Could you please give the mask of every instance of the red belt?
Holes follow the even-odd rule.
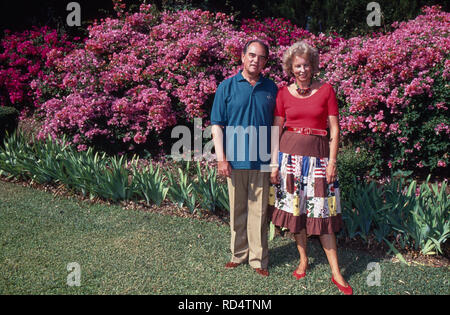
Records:
[[[305,135],[313,135],[326,136],[327,134],[327,130],[309,128],[305,127],[300,127],[296,128],[292,127],[287,127],[287,130]]]

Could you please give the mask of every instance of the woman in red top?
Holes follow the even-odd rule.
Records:
[[[337,159],[339,140],[338,106],[334,90],[330,84],[313,80],[313,75],[318,72],[319,57],[317,50],[304,42],[297,42],[286,51],[283,57],[283,68],[287,74],[295,77],[295,82],[278,90],[273,125],[278,127],[280,139],[273,139],[271,183],[272,183],[270,201],[271,219],[274,225],[289,229],[294,234],[300,257],[300,264],[293,274],[298,279],[305,277],[308,264],[306,251],[307,235],[319,235],[323,247],[332,271],[332,281],[344,294],[352,294],[352,289],[342,276],[338,264],[336,240],[334,233],[340,230],[343,224],[341,214],[337,173]],[[327,125],[330,131],[330,138],[327,137]],[[279,136],[274,132],[274,137]]]

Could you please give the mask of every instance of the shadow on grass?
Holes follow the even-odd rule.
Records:
[[[338,247],[338,262],[343,276],[347,279],[352,277],[353,275],[360,274],[366,271],[369,264],[373,262],[377,263],[381,262],[382,258],[373,256],[366,252],[348,249],[349,248],[340,248]],[[294,240],[286,239],[282,241],[284,244],[270,248],[269,253],[269,268],[276,268],[292,264],[294,261],[295,268],[299,262],[299,254]],[[308,271],[313,272],[321,266],[329,266],[328,260],[318,237],[310,237],[307,242],[308,266]]]

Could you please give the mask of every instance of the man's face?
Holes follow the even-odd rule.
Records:
[[[266,64],[268,56],[266,56],[265,50],[263,46],[256,42],[251,44],[250,44],[245,54],[246,55],[242,54],[241,58],[243,65],[243,71],[250,75],[254,76],[259,75]]]

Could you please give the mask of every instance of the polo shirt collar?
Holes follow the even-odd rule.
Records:
[[[238,74],[236,76],[238,81],[241,82],[239,81],[244,81],[248,82],[243,76],[242,74],[242,70],[239,70]],[[261,83],[263,77],[260,73],[259,78],[257,82],[256,85]]]

